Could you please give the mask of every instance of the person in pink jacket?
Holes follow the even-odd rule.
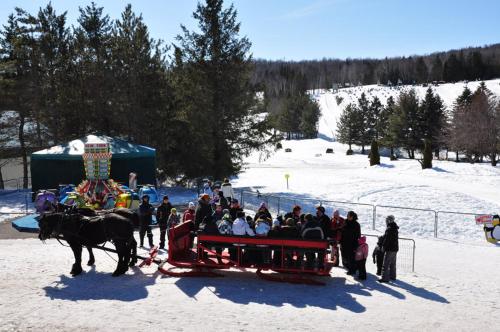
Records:
[[[368,245],[366,242],[366,238],[365,236],[361,236],[358,241],[359,246],[358,247],[355,253],[356,269],[358,272],[358,278],[361,280],[366,280],[367,276],[366,275],[366,262],[368,255],[369,250],[368,249]]]

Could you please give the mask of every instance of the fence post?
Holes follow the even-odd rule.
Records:
[[[435,219],[434,232],[434,237],[437,238],[438,236],[438,212],[434,211],[435,215]]]
[[[244,197],[243,192],[244,194],[243,190],[240,192],[240,203],[242,208],[244,208],[243,195]]]
[[[373,207],[373,211],[372,230],[375,230],[376,228],[376,205],[371,206]]]
[[[415,252],[416,248],[415,241],[413,241],[413,252],[412,267],[412,272],[415,272]]]
[[[278,208],[277,215],[280,215],[280,197],[278,197]]]
[[[27,215],[28,213],[28,194],[25,194],[25,211]]]

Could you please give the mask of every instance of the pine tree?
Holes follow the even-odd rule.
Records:
[[[394,152],[395,142],[395,138],[391,136],[389,125],[389,121],[391,117],[394,112],[395,106],[395,102],[393,97],[390,95],[386,102],[386,104],[381,113],[379,119],[379,124],[378,122],[380,141],[382,146],[390,147],[391,153],[390,151],[391,160],[394,160],[396,158]]]
[[[422,169],[427,169],[432,168],[432,144],[430,140],[431,139],[425,139],[424,142],[423,159],[421,162]]]
[[[423,58],[424,57],[418,57],[416,61],[415,68],[416,81],[419,83],[423,83],[427,82],[428,78],[428,69]]]
[[[391,143],[395,146],[405,147],[408,153],[409,158],[413,159],[415,150],[421,146],[421,141],[422,137],[420,128],[419,117],[419,106],[418,99],[414,90],[411,90],[407,92],[404,91],[400,93],[393,113],[389,119],[389,135]]]
[[[194,136],[189,138],[195,142],[195,148],[191,153],[197,157],[199,168],[191,171],[201,175],[211,174],[217,178],[233,174],[240,169],[242,157],[252,149],[262,146],[268,139],[269,130],[264,121],[252,114],[257,104],[255,92],[251,86],[250,77],[252,68],[250,52],[251,42],[245,37],[239,38],[240,25],[236,20],[236,11],[232,5],[223,10],[223,0],[207,0],[205,4],[199,3],[193,16],[198,22],[199,32],[189,30],[182,25],[183,34],[177,37],[178,44],[174,45],[176,56],[175,66],[181,66],[182,84],[173,88],[178,91],[183,90],[178,96],[179,106],[188,117]]]
[[[365,146],[371,143],[373,136],[373,131],[375,120],[374,116],[371,111],[370,104],[369,100],[367,98],[365,93],[363,92],[358,100],[358,104],[357,108],[359,111],[361,118],[359,122],[359,141],[357,142],[362,148],[362,154],[366,153],[365,152]]]
[[[420,121],[422,138],[426,139],[435,144],[436,145],[432,148],[437,150],[437,154],[438,156],[439,147],[437,143],[445,123],[445,118],[444,105],[439,95],[434,93],[431,87],[428,87],[425,97],[420,106]]]
[[[379,165],[380,163],[380,157],[378,144],[376,140],[373,140],[371,144],[370,157],[370,166]]]
[[[441,58],[437,55],[436,55],[433,60],[430,75],[430,80],[433,81],[441,81],[443,78],[443,64]]]
[[[341,114],[339,120],[337,124],[337,131],[338,135],[337,140],[341,143],[349,145],[349,149],[347,154],[352,154],[352,144],[355,144],[359,140],[360,132],[359,130],[362,119],[360,112],[354,104],[348,104]]]

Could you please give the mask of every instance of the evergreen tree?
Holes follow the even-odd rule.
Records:
[[[432,144],[430,140],[431,139],[425,139],[424,142],[423,159],[421,162],[422,169],[427,169],[432,168]]]
[[[391,95],[387,100],[386,104],[382,111],[380,116],[378,126],[379,124],[379,132],[381,143],[382,145],[390,148],[390,153],[391,159],[395,159],[394,149],[396,145],[397,138],[391,135],[390,127],[390,119],[394,113],[395,107],[395,103],[394,99]]]
[[[379,98],[376,95],[370,103],[370,115],[369,120],[371,120],[369,126],[370,136],[377,141],[382,137],[383,127],[385,125],[384,121],[385,121],[383,112],[384,108]]]
[[[421,134],[419,118],[419,106],[418,99],[414,90],[411,90],[407,92],[404,91],[400,93],[394,112],[389,119],[389,135],[391,138],[391,143],[395,146],[405,147],[408,153],[409,158],[413,159],[415,150],[421,146]]]
[[[207,0],[205,4],[199,3],[193,16],[198,22],[199,32],[189,30],[182,25],[183,34],[177,37],[178,44],[174,45],[176,57],[176,66],[181,66],[182,84],[173,88],[178,91],[184,90],[178,94],[180,111],[189,119],[193,135],[190,139],[194,141],[194,150],[190,152],[196,157],[198,168],[190,171],[198,175],[213,174],[214,177],[219,178],[235,173],[240,169],[241,159],[253,148],[259,147],[268,140],[269,131],[264,122],[252,112],[257,105],[255,92],[252,88],[250,78],[252,67],[249,51],[251,44],[247,37],[239,38],[240,25],[236,20],[236,11],[232,5],[228,9],[223,9],[223,0]]]
[[[460,62],[458,57],[454,54],[452,53],[449,57],[445,63],[443,67],[443,79],[447,82],[455,82],[459,81],[462,76],[463,66],[462,67],[462,62]]]
[[[430,81],[441,81],[443,78],[443,64],[441,58],[437,55],[436,55],[433,60],[430,75]]]
[[[362,121],[362,117],[359,111],[355,105],[349,103],[346,107],[341,114],[339,120],[337,124],[337,131],[338,135],[337,140],[341,143],[349,145],[349,150],[352,155],[352,144],[356,144],[359,139],[360,133],[359,129]]]
[[[380,163],[380,156],[379,151],[378,144],[376,140],[373,140],[371,144],[370,157],[370,166],[379,165]]]
[[[319,106],[316,101],[311,100],[309,96],[305,94],[301,95],[302,105],[302,109],[299,128],[302,134],[307,138],[316,138],[318,133],[318,124],[319,118],[321,114],[320,111]]]
[[[420,106],[420,114],[421,130],[422,138],[429,140],[431,142],[435,142],[433,148],[439,151],[439,147],[437,143],[443,129],[445,122],[445,112],[443,103],[439,95],[434,93],[431,87],[429,87],[426,92],[425,97]]]
[[[419,83],[423,83],[427,82],[428,76],[428,69],[423,58],[424,57],[418,57],[416,61],[415,68],[416,81]]]
[[[371,143],[374,133],[374,127],[373,125],[376,121],[373,113],[371,112],[370,103],[366,96],[367,95],[363,92],[358,100],[358,104],[357,108],[359,111],[361,119],[359,121],[359,128],[358,126],[359,134],[359,141],[357,142],[362,148],[362,154],[366,153],[365,152],[365,146]]]

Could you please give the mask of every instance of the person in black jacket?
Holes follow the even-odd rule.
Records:
[[[398,240],[398,232],[399,226],[395,223],[395,219],[393,215],[389,215],[386,219],[386,223],[387,227],[384,236],[383,244],[382,244],[384,251],[384,256],[382,272],[382,278],[377,281],[382,282],[389,282],[389,280],[396,280],[396,261],[397,253],[399,249]]]
[[[212,216],[206,216],[203,220],[198,229],[198,233],[202,234],[211,235],[218,235],[220,234],[217,226],[216,221]],[[217,254],[217,258],[218,264],[223,264],[221,257],[223,249],[219,247],[213,247],[210,249],[215,249]],[[208,253],[201,249],[200,248],[199,254],[199,258],[204,259],[208,259]],[[211,243],[202,243],[203,246],[210,247]]]
[[[349,211],[347,215],[347,219],[345,225],[342,230],[342,234],[340,242],[342,260],[344,267],[346,267],[348,271],[347,274],[352,275],[356,269],[355,258],[355,252],[358,246],[358,240],[361,235],[360,225],[357,220],[358,219],[357,214],[353,211]]]
[[[172,205],[169,201],[169,197],[166,195],[163,197],[162,204],[157,208],[156,217],[160,230],[160,249],[164,249],[165,243],[165,237],[167,229],[167,225],[168,219],[170,215],[172,207]]]
[[[301,237],[300,230],[296,227],[293,218],[288,218],[283,226],[276,226],[268,233],[268,237],[271,237],[285,239],[295,239]],[[274,249],[273,260],[273,264],[276,266],[282,267],[282,247],[278,247]],[[285,250],[285,256],[283,260],[284,266],[291,267],[294,263],[292,257],[292,252],[288,250]]]
[[[319,223],[321,228],[322,228],[324,236],[324,238],[330,237],[331,229],[331,219],[325,213],[325,208],[321,205],[316,207],[316,218]]]
[[[383,247],[384,237],[383,235],[378,237],[377,244],[374,250],[372,255],[373,261],[377,266],[377,270],[376,275],[380,276],[382,272],[383,261],[384,257],[384,251]]]
[[[294,221],[295,225],[295,226],[300,227],[301,223],[300,222],[301,211],[301,207],[297,205],[295,205],[292,210],[292,211],[286,214],[285,213],[284,219],[286,220],[290,218]]]
[[[238,212],[242,212],[244,210],[240,207],[239,202],[237,199],[233,199],[231,203],[231,206],[229,210],[232,221],[234,221],[238,218],[237,217]]]
[[[311,239],[320,240],[325,238],[324,234],[319,221],[310,214],[304,216],[305,222],[302,226],[301,232],[302,238],[307,239]],[[313,269],[314,263],[316,257],[316,253],[311,251],[305,252],[306,260],[306,269]],[[318,252],[318,268],[322,269],[324,265],[323,263],[324,259],[324,255],[322,252]],[[301,258],[302,254],[298,257]]]
[[[198,205],[195,212],[195,230],[198,230],[200,225],[206,216],[207,217],[212,217],[213,212],[210,203],[210,196],[207,194],[202,194],[202,195],[198,202]]]
[[[146,233],[149,240],[149,244],[152,249],[153,245],[153,236],[151,228],[152,220],[152,216],[154,211],[154,207],[149,203],[149,196],[145,194],[142,198],[142,202],[139,207],[138,211],[140,222],[140,229],[139,233],[140,239],[140,247],[144,247],[144,237]]]
[[[224,197],[224,195],[222,191],[219,191],[218,194],[219,198],[218,202],[222,207],[222,209],[229,209],[229,203],[226,197]]]

